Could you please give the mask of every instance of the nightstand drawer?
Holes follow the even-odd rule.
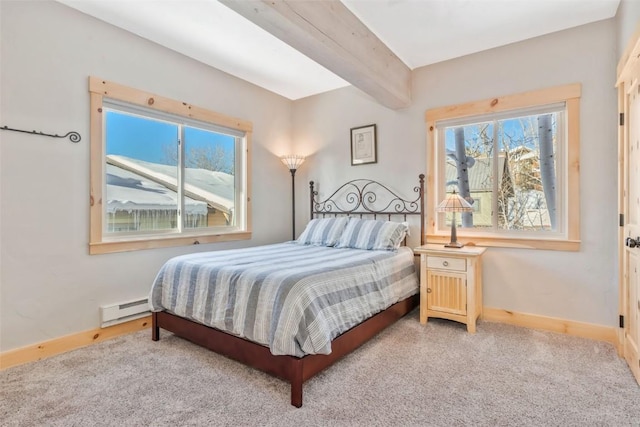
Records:
[[[459,258],[444,257],[432,256],[427,256],[427,268],[431,268],[438,269],[456,271],[466,271],[466,260]]]

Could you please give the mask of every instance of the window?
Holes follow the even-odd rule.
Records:
[[[249,180],[247,170],[251,129],[251,123],[227,117],[180,102],[163,98],[90,77],[91,107],[91,231],[90,254],[243,239],[250,239],[249,214]]]
[[[472,205],[472,211],[455,215],[460,239],[482,245],[571,250],[579,250],[579,110],[580,84],[570,85],[472,103],[428,110],[426,114],[428,133],[428,186],[427,209],[429,242],[448,241],[452,215],[436,212],[435,207],[449,193],[456,191]]]

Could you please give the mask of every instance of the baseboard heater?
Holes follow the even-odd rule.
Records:
[[[151,314],[148,303],[148,298],[144,298],[138,300],[105,306],[100,306],[101,324],[102,328],[133,320],[147,316]]]

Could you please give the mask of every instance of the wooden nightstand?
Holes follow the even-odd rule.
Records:
[[[482,313],[482,271],[481,258],[486,248],[471,246],[467,246],[460,248],[447,248],[442,244],[427,244],[414,249],[414,252],[420,254],[420,324],[426,324],[429,317],[437,317],[465,323],[469,333],[476,333],[476,320]]]

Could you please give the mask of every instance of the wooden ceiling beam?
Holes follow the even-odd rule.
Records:
[[[397,109],[408,107],[411,102],[411,70],[341,2],[336,0],[312,1],[290,0],[219,0],[230,8],[366,93],[388,108]]]

